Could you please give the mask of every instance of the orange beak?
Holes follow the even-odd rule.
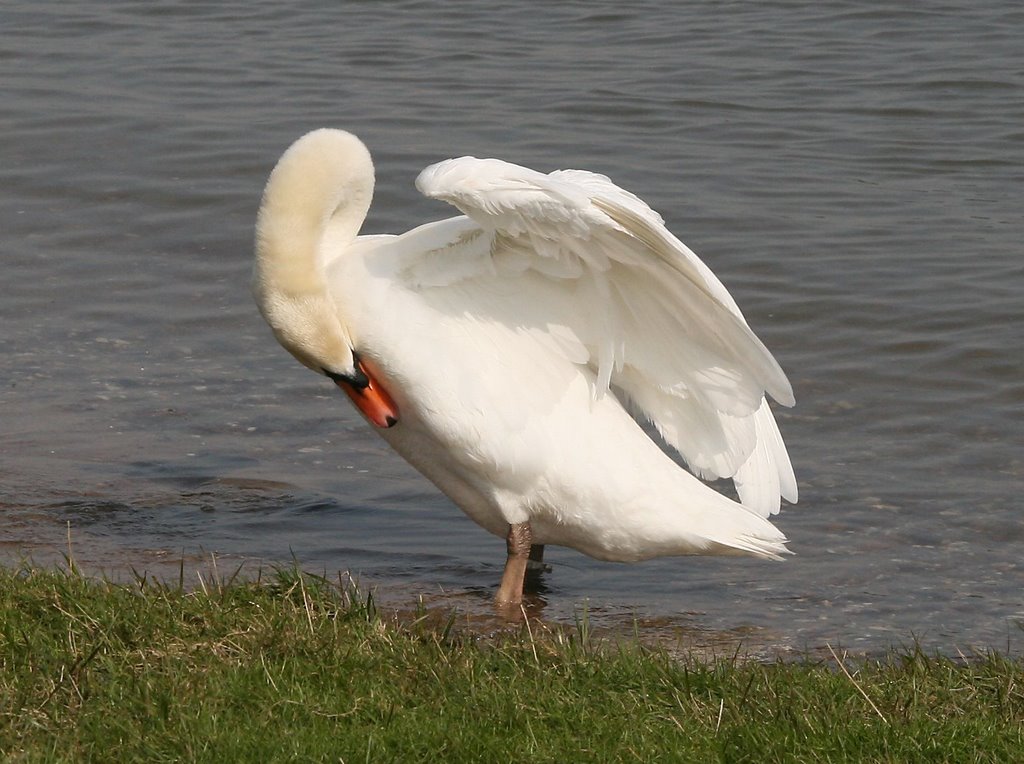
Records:
[[[361,359],[356,359],[356,366],[365,376],[368,382],[365,386],[359,387],[344,379],[336,378],[335,382],[348,396],[365,417],[378,427],[383,428],[389,428],[397,424],[399,417],[398,408],[391,396],[381,385],[378,380],[367,368]]]

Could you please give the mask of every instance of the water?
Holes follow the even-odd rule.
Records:
[[[574,166],[602,171],[645,198],[722,278],[792,378],[799,406],[777,413],[800,480],[801,502],[778,517],[796,555],[783,564],[684,557],[622,567],[555,548],[539,607],[551,622],[567,622],[584,602],[599,625],[630,624],[707,641],[737,639],[753,650],[799,651],[833,645],[874,652],[915,638],[940,651],[1021,647],[1024,528],[1019,497],[1024,475],[1024,271],[1021,256],[1024,161],[1024,14],[1015,3],[760,4],[464,3],[446,10],[427,2],[280,5],[272,2],[47,4],[14,1],[1,9],[0,281],[0,561],[59,559],[68,543],[79,562],[118,576],[130,569],[189,577],[214,552],[222,570],[299,560],[310,569],[350,571],[400,606],[426,600],[484,612],[503,563],[503,543],[475,526],[383,446],[330,385],[297,365],[271,338],[247,294],[253,218],[265,177],[287,143],[313,126],[338,125],[362,135],[376,157],[379,189],[365,231],[396,231],[449,213],[412,188],[419,169],[451,154],[495,155],[545,170]]]

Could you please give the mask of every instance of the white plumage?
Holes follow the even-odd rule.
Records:
[[[779,365],[749,327],[727,289],[643,201],[600,175],[571,169],[545,174],[495,159],[457,158],[425,168],[415,183],[424,195],[451,203],[464,214],[393,236],[356,236],[372,197],[373,169],[369,154],[354,135],[320,129],[301,138],[285,153],[269,179],[258,221],[254,289],[260,308],[283,345],[306,365],[336,380],[390,444],[484,528],[509,539],[510,560],[532,544],[558,543],[607,560],[635,560],[664,555],[748,553],[773,559],[784,552],[784,537],[766,518],[779,510],[780,497],[795,503],[798,489],[787,452],[764,394],[789,407],[794,402],[791,387]],[[742,505],[711,489],[669,459],[630,414],[653,425],[700,478],[733,478]],[[517,587],[506,580],[521,574],[507,567],[498,600],[518,601]],[[526,541],[513,542],[512,529],[524,529]]]

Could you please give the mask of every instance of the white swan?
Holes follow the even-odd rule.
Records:
[[[791,387],[779,365],[748,326],[726,288],[645,203],[599,174],[570,170],[544,174],[498,160],[461,157],[426,167],[415,183],[426,196],[449,202],[465,213],[396,235],[357,236],[373,197],[374,171],[368,150],[353,134],[323,128],[301,137],[284,153],[269,178],[258,215],[253,290],[260,309],[280,343],[305,365],[339,385],[388,443],[485,529],[507,539],[507,563],[496,597],[499,603],[519,603],[528,556],[548,543],[568,546],[602,560],[625,561],[684,554],[748,554],[778,560],[786,539],[766,518],[778,511],[781,497],[798,500],[793,469],[764,393],[786,406],[794,404]],[[717,493],[671,460],[632,416],[649,421],[700,478],[733,478],[742,504]]]

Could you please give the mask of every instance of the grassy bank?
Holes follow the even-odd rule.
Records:
[[[98,582],[62,571],[0,570],[0,756],[8,760],[183,761],[531,761],[1008,761],[1024,759],[1024,664],[995,656],[969,663],[906,653],[881,663],[763,664],[733,660],[710,664],[688,662],[636,645],[596,644],[580,631],[539,635],[537,627],[487,640],[455,633],[450,624],[398,623],[379,614],[367,600],[315,577],[282,572],[269,583],[239,583],[192,592],[149,582],[128,586]]]

